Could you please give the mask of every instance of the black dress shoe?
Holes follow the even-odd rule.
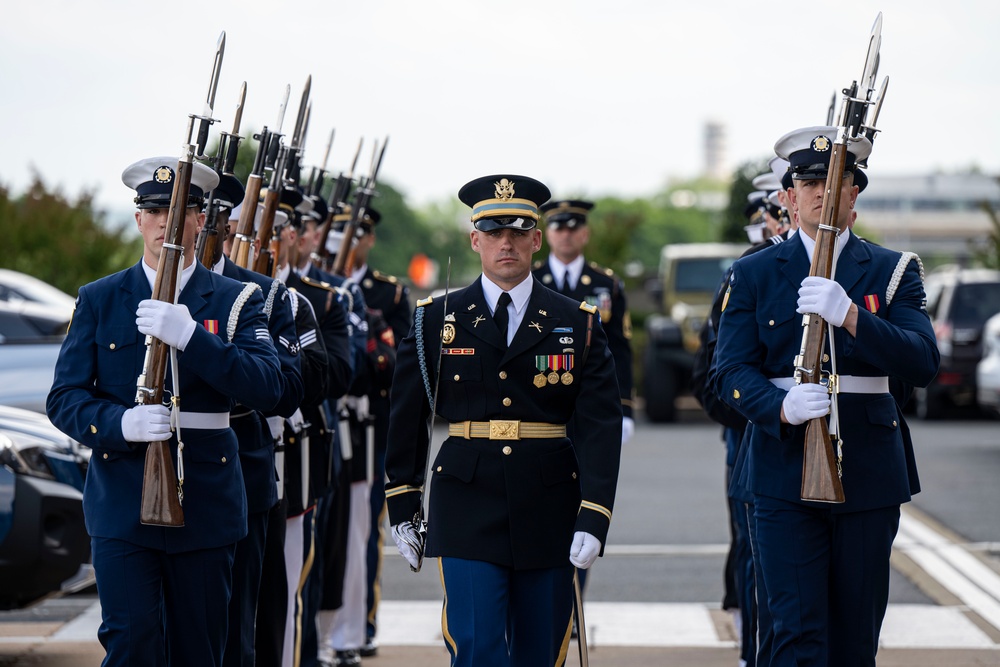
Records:
[[[376,656],[378,651],[378,647],[373,638],[369,638],[365,644],[359,649],[359,653],[361,657],[371,657]]]
[[[339,650],[335,652],[334,666],[338,667],[355,667],[361,664],[361,658],[357,649],[343,650]]]

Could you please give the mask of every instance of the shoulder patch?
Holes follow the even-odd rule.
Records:
[[[417,306],[418,307],[423,307],[429,305],[433,302],[433,297],[427,297],[429,298],[418,300],[416,304]]]
[[[584,301],[580,303],[579,309],[587,312],[593,314],[597,312],[596,306],[591,305]]]

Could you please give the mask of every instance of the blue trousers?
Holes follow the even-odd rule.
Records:
[[[439,562],[444,592],[444,608],[442,618],[443,637],[450,653],[452,667],[558,667],[565,662],[569,644],[571,626],[573,566],[568,563],[563,567],[528,570],[516,570],[481,561],[442,557]]]
[[[891,544],[899,527],[899,506],[836,515],[829,509],[758,495],[755,499],[756,538],[774,634],[770,665],[774,667],[805,665],[812,667],[874,667],[879,635],[888,601]]]
[[[229,629],[224,658],[224,667],[255,667],[255,652],[254,648],[256,613],[261,582],[262,568],[269,511],[248,513],[248,535],[237,543],[233,567],[233,588],[229,606]]]
[[[231,572],[236,545],[173,554],[138,546],[121,540],[93,537],[92,555],[102,615],[98,638],[107,653],[101,667],[221,666],[227,633],[227,608],[231,590]]]

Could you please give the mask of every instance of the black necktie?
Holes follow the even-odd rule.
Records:
[[[571,292],[571,287],[569,281],[569,271],[568,269],[564,272],[563,277],[562,288],[561,293],[568,296]]]
[[[498,299],[496,307],[493,315],[495,323],[501,335],[504,347],[507,347],[507,338],[509,319],[509,315],[507,305],[511,303],[511,297],[509,293],[503,292]]]

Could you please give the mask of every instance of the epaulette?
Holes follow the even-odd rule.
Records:
[[[378,280],[394,284],[398,283],[398,279],[394,276],[386,274],[383,274],[378,271],[373,271],[372,276]]]
[[[330,284],[324,281],[317,281],[305,275],[299,277],[302,281],[302,282],[308,285],[321,288],[332,292],[336,292],[337,288]]]
[[[589,313],[593,314],[597,312],[597,307],[589,304],[585,300],[580,304],[579,308]]]
[[[604,274],[609,277],[614,277],[614,272],[612,269],[604,267],[600,265],[595,262],[589,262],[589,266],[596,271]]]
[[[422,299],[417,301],[416,306],[419,307],[423,307],[429,305],[433,302],[433,297],[427,297],[426,299]]]

